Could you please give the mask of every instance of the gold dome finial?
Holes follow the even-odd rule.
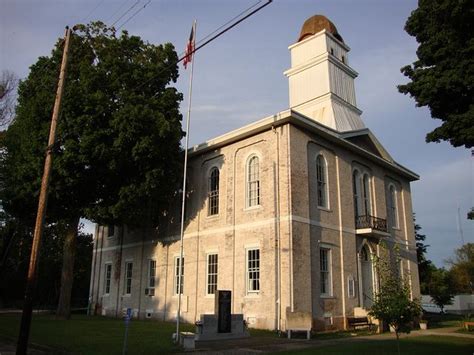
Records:
[[[303,25],[299,37],[298,42],[323,30],[324,29],[331,33],[335,38],[344,43],[343,39],[338,32],[336,26],[326,17],[322,15],[314,15],[306,20]]]

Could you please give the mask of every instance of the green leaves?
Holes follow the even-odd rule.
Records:
[[[99,22],[86,25],[78,25],[71,41],[65,88],[53,158],[53,169],[49,196],[48,219],[52,221],[67,219],[73,216],[87,217],[99,223],[139,225],[145,221],[156,225],[161,212],[167,208],[169,199],[174,196],[179,179],[181,155],[180,141],[183,136],[179,106],[183,96],[169,85],[178,78],[177,55],[172,44],[155,46],[125,32],[117,36],[114,30]],[[28,78],[20,84],[17,117],[6,132],[5,143],[7,151],[1,170],[5,180],[1,195],[5,208],[14,215],[34,216],[45,153],[62,52],[62,42],[58,41],[50,57],[41,57],[32,67]]]
[[[397,336],[401,332],[410,332],[410,323],[421,314],[421,307],[418,299],[411,300],[410,289],[408,279],[400,277],[399,270],[399,251],[395,248],[391,251],[382,246],[382,252],[383,256],[375,259],[375,266],[380,282],[379,288],[376,293],[374,302],[369,312],[369,315],[385,322],[394,328]],[[392,257],[389,256],[392,252]]]
[[[429,133],[426,138],[426,142],[438,142],[442,140],[446,140],[456,147],[465,145],[466,149],[474,146],[474,73],[474,2],[467,0],[419,0],[419,6],[408,19],[405,28],[408,33],[416,38],[419,44],[417,52],[418,60],[411,65],[402,68],[401,72],[411,80],[409,83],[397,86],[400,92],[412,96],[416,101],[418,106],[428,106],[432,117],[443,121],[442,125]]]

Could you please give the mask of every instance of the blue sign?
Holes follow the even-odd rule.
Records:
[[[125,316],[125,323],[128,324],[132,317],[132,310],[131,308],[127,308]]]

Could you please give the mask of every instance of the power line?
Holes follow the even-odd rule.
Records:
[[[231,25],[225,28],[210,38],[211,35],[206,36],[207,40],[203,43],[197,46],[188,54],[181,54],[179,59],[175,62],[172,63],[159,72],[159,74],[166,69],[170,68],[171,66],[179,63],[184,60],[187,55],[192,55],[199,50],[231,29],[268,5],[273,2],[271,0],[267,0],[267,2],[249,13],[235,22]],[[138,89],[158,77],[158,74],[142,83],[133,89],[134,90]],[[257,5],[262,1],[260,0],[259,2],[249,8],[250,9]],[[244,10],[241,14],[245,13],[248,10]],[[221,28],[226,25],[222,25]],[[217,30],[213,32],[214,34]],[[232,22],[232,20],[229,21]]]
[[[198,41],[197,42],[198,46],[195,47],[191,54],[193,54],[231,29],[268,5],[273,2],[271,0],[267,0],[267,2],[255,9],[249,13],[247,12],[255,7],[263,1],[259,0],[258,2],[242,11],[231,19]],[[184,51],[179,54],[178,60],[172,62],[163,68],[154,76],[131,89],[133,91],[137,90],[159,77],[163,72],[180,63],[185,57],[185,53]],[[134,4],[129,7],[110,27],[111,27],[115,24],[135,7],[136,7],[141,0],[137,0]],[[37,74],[42,72],[48,68],[42,68]],[[241,18],[240,17],[246,13],[248,14]],[[128,19],[132,19],[133,15]],[[240,18],[238,21],[234,21],[239,18]],[[157,92],[154,96],[155,96],[159,93]],[[51,63],[45,63],[48,65]],[[232,24],[228,26],[231,22]]]
[[[110,27],[112,27],[118,22],[125,16],[134,8],[139,4],[141,0],[138,0],[124,12]]]
[[[119,7],[111,16],[104,20],[105,22],[109,22],[108,21],[113,19],[122,9],[127,2],[129,2],[129,0],[125,0]]]
[[[150,4],[151,0],[147,0],[149,1],[146,3],[132,15],[124,22],[117,28],[117,31],[121,28],[127,23],[140,12],[149,4]]]
[[[236,19],[241,16],[245,13],[249,11],[263,1],[261,0],[259,0],[259,1],[242,11],[231,19],[203,38],[196,42],[198,44],[202,42],[223,28]]]
[[[83,22],[89,18],[99,7],[103,4],[105,0],[101,0],[89,13],[87,16],[80,20],[80,22]]]

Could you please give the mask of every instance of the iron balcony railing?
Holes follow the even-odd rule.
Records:
[[[369,228],[384,232],[388,231],[387,227],[387,223],[386,219],[384,219],[376,217],[369,215],[363,215],[361,216],[357,216],[356,221],[356,229],[362,229]]]

